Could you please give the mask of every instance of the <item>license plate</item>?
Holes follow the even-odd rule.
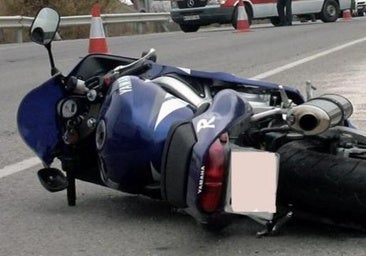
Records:
[[[184,16],[183,19],[185,21],[199,20],[200,19],[199,15],[190,15],[188,16]]]
[[[273,215],[276,211],[276,197],[278,180],[279,164],[279,156],[275,153],[259,151],[237,151],[233,150],[231,153],[231,164],[228,183],[225,211],[232,213],[253,216],[266,219],[272,219]]]

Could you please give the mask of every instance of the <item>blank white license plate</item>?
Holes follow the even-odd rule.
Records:
[[[188,16],[184,16],[183,19],[184,21],[199,20],[200,19],[199,15],[190,15]]]
[[[278,180],[279,164],[279,156],[275,153],[259,151],[237,151],[233,150],[231,154],[231,165],[228,183],[227,196],[225,211],[227,212],[246,215],[253,215],[258,217],[271,219],[272,215],[276,212],[276,197]]]

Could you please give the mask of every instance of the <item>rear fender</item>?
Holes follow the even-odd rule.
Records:
[[[202,179],[201,170],[205,169],[204,160],[211,145],[220,135],[229,131],[231,127],[232,127],[239,122],[249,122],[250,117],[252,114],[252,109],[248,101],[240,96],[237,92],[227,89],[219,92],[215,97],[211,106],[202,114],[192,119],[192,124],[197,138],[197,142],[193,147],[188,177],[187,188],[187,205],[192,208],[197,208],[197,197],[201,192],[199,188]]]

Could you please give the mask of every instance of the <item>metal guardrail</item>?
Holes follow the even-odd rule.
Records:
[[[160,13],[132,13],[110,14],[102,14],[101,17],[104,25],[110,24],[123,23],[132,23],[155,22],[171,22],[170,12],[162,12]],[[1,29],[5,28],[16,29],[16,41],[19,43],[23,42],[22,28],[30,26],[34,18],[25,16],[0,16],[0,32],[1,34]],[[60,27],[74,26],[81,25],[90,25],[91,21],[91,15],[81,15],[79,16],[67,16],[61,17]]]

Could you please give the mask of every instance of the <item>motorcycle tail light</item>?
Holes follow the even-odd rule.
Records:
[[[206,164],[204,170],[203,168],[204,173],[203,180],[202,191],[199,196],[199,203],[203,211],[208,213],[212,213],[216,211],[220,208],[221,204],[221,200],[223,196],[224,186],[225,162],[225,151],[224,144],[221,143],[219,139],[210,146],[206,160]]]

